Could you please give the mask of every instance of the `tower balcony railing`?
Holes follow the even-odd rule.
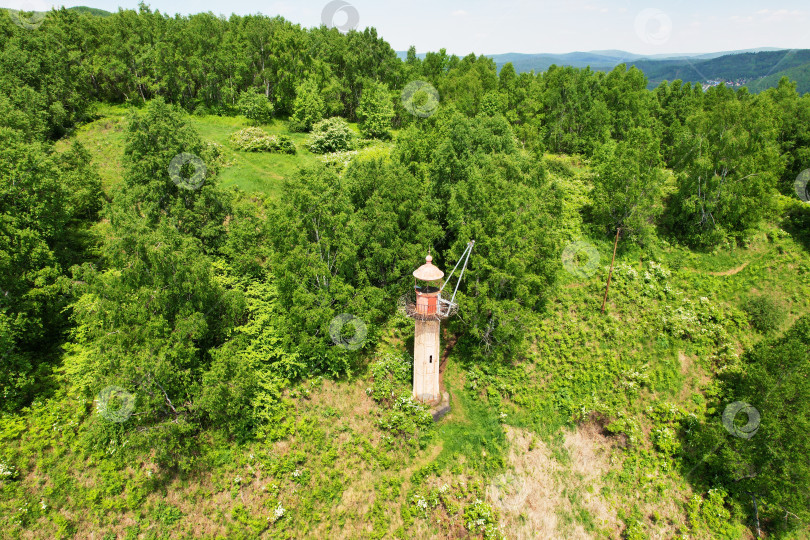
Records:
[[[425,305],[418,305],[414,298],[407,295],[400,300],[400,308],[406,316],[418,320],[428,321],[429,320],[442,320],[455,315],[458,311],[458,304],[447,299],[437,296],[437,301],[434,309],[425,309]]]

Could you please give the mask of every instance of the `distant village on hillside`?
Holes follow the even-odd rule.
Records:
[[[710,88],[715,86],[719,86],[720,84],[724,84],[729,87],[738,87],[747,86],[749,82],[757,79],[739,78],[732,81],[731,80],[717,79],[708,80],[702,84],[703,90],[705,91]]]

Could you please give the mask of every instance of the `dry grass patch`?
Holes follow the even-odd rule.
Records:
[[[602,530],[607,530],[617,537],[620,530],[615,512],[600,494],[602,477],[610,467],[608,456],[611,450],[610,442],[598,433],[595,426],[584,426],[566,436],[564,447],[571,457],[570,463],[560,463],[546,444],[535,439],[534,435],[525,430],[507,427],[506,431],[510,446],[509,463],[512,469],[506,476],[513,476],[515,481],[506,483],[512,486],[490,486],[488,497],[491,503],[502,511],[502,522],[504,533],[508,538],[527,539],[542,538],[581,539],[594,537],[580,523],[570,524],[560,517],[575,511],[573,497],[580,502]]]

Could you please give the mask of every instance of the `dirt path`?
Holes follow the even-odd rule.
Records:
[[[720,272],[706,272],[709,274],[715,276],[724,276],[735,275],[741,271],[749,265],[750,261],[744,263],[738,267],[724,271]]]

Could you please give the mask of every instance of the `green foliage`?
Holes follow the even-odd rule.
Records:
[[[743,304],[743,310],[747,313],[752,326],[761,333],[766,334],[779,330],[786,318],[787,314],[783,306],[772,298],[766,295],[757,295],[748,297]]]
[[[594,218],[600,229],[609,234],[620,228],[627,233],[641,239],[648,239],[653,236],[652,221],[659,209],[661,193],[665,177],[662,170],[657,141],[648,129],[633,129],[618,143],[610,142],[606,144],[595,155],[593,163],[595,173],[592,197]]]
[[[782,167],[776,142],[774,121],[765,105],[743,90],[736,93],[726,87],[714,87],[704,97],[705,109],[697,112],[687,120],[687,128],[678,144],[676,170],[678,174],[678,190],[673,198],[669,223],[672,230],[690,244],[701,246],[716,245],[728,237],[741,238],[749,236],[772,207],[774,190]]]
[[[0,410],[10,411],[18,409],[33,398],[35,392],[42,390],[50,371],[48,355],[62,337],[66,325],[65,312],[71,287],[64,279],[70,265],[83,262],[89,242],[85,232],[88,223],[96,219],[101,205],[100,179],[91,164],[90,154],[80,145],[76,144],[57,154],[49,144],[26,142],[24,133],[16,129],[0,127],[0,214],[2,218],[0,241],[0,388],[3,398]]]
[[[230,140],[236,149],[249,152],[279,152],[289,154],[296,154],[296,149],[295,144],[287,137],[282,135],[276,136],[269,135],[259,128],[246,128],[235,132],[231,135]]]
[[[312,79],[308,79],[299,86],[296,90],[296,96],[293,108],[293,112],[289,121],[289,127],[290,131],[299,132],[308,132],[319,122],[323,119],[325,112],[325,106],[318,89],[316,82]]]
[[[785,166],[777,187],[780,192],[790,197],[795,197],[795,190],[794,183],[799,174],[808,167],[810,160],[810,95],[800,96],[797,90],[797,84],[786,77],[782,77],[778,82],[778,86],[765,92],[765,96],[771,101],[777,124],[777,138],[782,155],[785,160]],[[805,79],[804,83],[806,87],[810,84],[810,80],[806,80],[806,75],[802,75]]]
[[[251,91],[246,91],[241,93],[237,105],[240,114],[257,124],[267,124],[272,120],[273,112],[273,107],[267,97],[262,94]]]
[[[391,138],[391,122],[394,116],[394,111],[387,85],[370,82],[364,86],[362,95],[358,105],[357,114],[361,133],[365,138],[387,139]]]
[[[321,154],[332,152],[344,151],[352,149],[354,145],[354,136],[346,121],[340,117],[335,117],[323,120],[314,125],[308,147],[312,152]]]
[[[602,493],[617,507],[628,538],[667,534],[650,530],[688,519],[691,535],[739,538],[753,492],[770,535],[802,528],[807,514],[807,319],[800,319],[784,337],[755,345],[747,321],[764,333],[778,330],[787,313],[805,315],[807,208],[783,198],[807,160],[808,103],[788,81],[760,96],[673,82],[648,93],[643,73],[621,66],[608,73],[554,67],[538,75],[497,67],[490,58],[410,51],[404,63],[374,29],[344,34],[325,27],[306,29],[278,17],[197,15],[168,17],[142,6],[101,17],[63,9],[51,11],[38,31],[26,31],[0,15],[0,407],[0,524],[9,536],[71,536],[107,528],[110,536],[189,536],[193,509],[203,498],[227,501],[203,526],[229,537],[304,537],[345,534],[409,537],[418,532],[499,537],[498,515],[483,499],[482,481],[508,464],[507,422],[545,437],[562,464],[565,453],[556,439],[562,426],[591,419],[617,439]],[[393,308],[413,284],[411,273],[429,250],[447,271],[473,238],[477,243],[458,293],[459,314],[444,326],[455,347],[444,382],[453,393],[453,412],[438,425],[411,393],[410,328]],[[643,245],[619,251],[607,316],[598,315],[604,275],[574,281],[559,270],[562,239],[583,237],[582,216],[596,224],[598,252],[610,252],[602,231],[627,230]],[[227,144],[242,119],[208,116],[238,112],[259,125],[288,114],[290,130],[314,130],[312,146],[340,175],[317,163],[291,176],[285,172],[320,157],[273,155],[262,169],[253,151],[296,152],[277,125],[241,131]],[[423,80],[440,89],[442,105],[427,119],[409,114],[396,97],[404,81]],[[717,417],[735,399],[761,410],[761,425],[752,439],[733,438]],[[701,494],[665,519],[642,515],[643,502],[686,491],[684,478]],[[116,122],[107,125],[109,102],[143,105],[130,113],[122,171],[115,162]],[[59,138],[93,115],[92,101],[100,102],[92,153]],[[701,255],[655,237],[661,209],[668,232],[686,244],[704,247],[738,239],[740,246]],[[347,507],[342,494],[370,475],[377,478],[365,512]],[[353,129],[339,116],[360,122],[362,136],[387,139],[395,125],[397,141],[354,153]],[[233,184],[256,165],[252,195],[218,187],[218,169],[226,166]],[[169,170],[175,156],[193,154],[205,165],[204,183],[191,189],[176,180],[200,172],[190,163]],[[773,210],[786,218],[755,251],[744,246]],[[572,519],[592,533],[597,527],[571,489]],[[188,500],[182,506],[146,503],[170,487]],[[714,276],[704,272],[731,261],[752,263],[737,275]],[[371,409],[352,377],[368,365]],[[327,399],[350,387],[359,414]],[[754,297],[740,311],[733,306],[755,287],[781,295]],[[103,193],[93,161],[110,170]],[[202,470],[212,473],[210,485],[195,482]],[[324,385],[322,374],[351,379]],[[418,105],[434,98],[422,90],[414,98]],[[249,487],[253,505],[238,503]],[[585,156],[543,156],[546,150]],[[355,323],[333,328],[348,315]]]
[[[717,479],[738,504],[749,505],[753,493],[759,501],[760,520],[772,519],[776,530],[796,530],[808,517],[809,502],[800,487],[808,482],[810,469],[803,457],[809,451],[806,430],[810,428],[810,394],[805,382],[810,366],[810,319],[806,316],[797,321],[784,335],[758,344],[745,354],[740,369],[724,377],[722,388],[723,403],[712,422],[694,426],[688,439],[688,457],[702,460],[696,473]],[[717,416],[734,401],[749,404],[761,414],[747,437],[735,437]],[[733,418],[734,424],[751,422],[751,417],[743,412]]]
[[[464,514],[465,526],[470,533],[476,534],[480,534],[486,539],[495,539],[504,538],[497,526],[497,518],[495,512],[489,504],[478,499],[464,509]]]
[[[157,99],[149,104],[142,113],[133,113],[130,118],[124,157],[125,171],[120,193],[108,210],[108,216],[113,226],[137,229],[142,226],[155,227],[159,221],[166,220],[182,234],[196,237],[209,249],[220,244],[225,235],[222,223],[227,212],[227,198],[216,188],[216,177],[219,168],[216,158],[217,149],[203,143],[196,131],[188,125],[182,112]],[[171,179],[170,164],[180,155],[198,156],[202,164],[202,185],[190,190],[178,184],[198,170],[191,162],[184,164],[180,171],[180,178]],[[146,221],[139,224],[141,217]]]
[[[740,537],[745,528],[731,520],[731,514],[725,505],[728,494],[723,488],[709,489],[705,497],[698,495],[693,495],[687,503],[687,513],[691,529],[697,534],[708,533],[714,538],[734,539]]]
[[[414,401],[411,394],[412,388],[411,376],[413,369],[413,363],[408,359],[390,354],[379,356],[371,365],[370,370],[372,385],[365,391],[383,408],[378,423],[380,428],[396,436],[411,440],[417,439],[418,435],[428,432],[433,423],[433,419],[428,407]]]
[[[380,357],[371,364],[370,373],[372,380],[372,386],[365,391],[377,402],[390,407],[398,398],[409,394],[408,385],[411,381],[411,377],[413,366],[412,362],[403,357],[388,354]]]

